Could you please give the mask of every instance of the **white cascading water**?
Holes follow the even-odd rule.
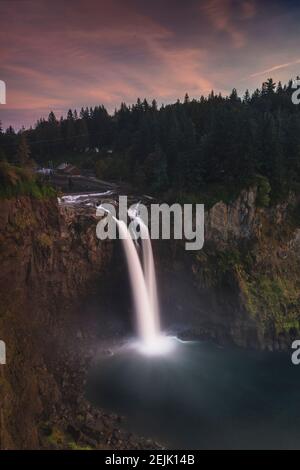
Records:
[[[132,291],[137,323],[137,327],[140,340],[135,346],[142,352],[148,355],[158,355],[168,353],[173,347],[172,338],[163,335],[160,328],[160,318],[156,279],[153,255],[149,231],[147,226],[139,216],[137,209],[129,212],[129,216],[135,220],[136,225],[139,225],[142,241],[143,268],[136,247],[130,232],[124,221],[119,220],[103,208],[115,221],[118,226],[126,257]]]
[[[127,226],[124,222],[116,219],[120,232],[122,235],[122,241],[126,257],[129,273],[131,283],[139,333],[141,339],[145,346],[151,348],[156,342],[160,335],[159,327],[155,312],[153,308],[153,303],[150,299],[148,289],[146,285],[145,278],[137,251]]]
[[[144,273],[145,280],[148,292],[149,299],[157,331],[160,331],[160,323],[159,304],[158,299],[156,278],[153,254],[149,231],[146,225],[140,217],[136,217],[136,221],[139,225],[140,229],[142,244],[143,261]]]

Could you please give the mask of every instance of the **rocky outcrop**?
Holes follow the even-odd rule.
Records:
[[[96,219],[90,214],[76,214],[71,208],[59,209],[55,199],[41,201],[24,197],[19,199],[1,200],[0,219],[1,234],[0,247],[1,266],[0,279],[0,339],[5,340],[7,351],[7,364],[0,366],[0,386],[1,402],[0,425],[0,448],[38,448],[40,444],[38,428],[38,424],[49,417],[62,397],[61,387],[52,369],[61,350],[60,344],[68,341],[68,337],[76,332],[76,318],[70,319],[70,308],[80,297],[91,290],[94,282],[99,282],[105,273],[112,254],[112,243],[100,242],[95,236]]]
[[[258,234],[260,223],[257,217],[256,198],[256,188],[242,191],[238,198],[230,204],[227,204],[222,201],[215,204],[210,210],[206,212],[205,223],[205,240],[207,241],[212,240],[217,243],[226,245],[226,244],[233,240],[239,240],[243,238],[249,239]]]
[[[291,216],[298,202],[292,197],[284,203],[268,208],[259,208],[256,204],[256,189],[250,189],[242,192],[236,201],[231,204],[218,203],[207,213],[207,246],[197,260],[193,267],[199,288],[206,290],[210,284],[216,290],[215,296],[218,300],[223,329],[232,340],[239,345],[275,349],[289,348],[292,342],[300,333],[300,293],[299,289],[300,277],[299,229]],[[204,270],[215,271],[214,280],[208,280]]]
[[[159,255],[161,267],[169,281],[164,284],[163,295],[172,315],[181,325],[180,316],[184,315],[187,328],[183,325],[182,336],[211,337],[223,343],[231,342],[244,347],[266,348],[271,350],[289,348],[293,339],[300,336],[300,253],[298,219],[294,217],[298,204],[297,199],[291,196],[283,203],[267,208],[257,207],[257,191],[255,187],[241,192],[237,199],[229,203],[219,202],[205,213],[205,242],[202,251],[188,253],[184,251],[181,243],[174,243],[172,249],[167,249],[165,244]],[[186,299],[183,306],[182,298]]]

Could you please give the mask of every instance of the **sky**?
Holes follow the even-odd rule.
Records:
[[[104,104],[111,113],[122,102],[130,104],[145,97],[150,101],[155,98],[159,104],[173,102],[178,98],[182,100],[186,91],[192,99],[208,94],[212,89],[227,95],[235,87],[242,95],[246,88],[253,90],[269,77],[286,82],[300,74],[299,26],[300,20],[300,1],[291,0],[14,0],[0,0],[0,80],[5,81],[7,90],[6,104],[0,104],[0,119],[4,128],[11,124],[17,129],[34,125],[39,117],[47,117],[52,109],[58,118],[70,109]]]

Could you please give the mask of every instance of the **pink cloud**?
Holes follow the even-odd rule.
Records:
[[[150,96],[165,99],[176,99],[188,91],[199,95],[208,91],[214,86],[208,78],[205,68],[205,51],[195,47],[184,47],[172,42],[173,32],[150,19],[136,12],[132,12],[128,21],[112,21],[97,29],[89,29],[84,24],[65,31],[58,30],[55,34],[46,28],[44,34],[38,38],[26,34],[27,24],[11,36],[13,54],[6,56],[3,69],[10,78],[7,85],[10,90],[8,107],[25,109],[46,107],[50,109],[59,106],[71,107],[76,105],[95,104],[95,100],[114,107],[122,101],[135,101],[137,96]],[[116,50],[120,56],[125,49],[129,60],[113,59]],[[22,58],[24,52],[31,58],[24,66]],[[18,52],[17,40],[23,45]]]
[[[256,7],[254,1],[250,0],[239,2],[239,9],[233,0],[208,0],[202,8],[202,10],[209,20],[217,32],[222,32],[228,35],[231,39],[233,45],[237,48],[243,47],[246,43],[246,37],[242,27],[239,24],[240,20],[243,20],[251,18],[256,14]]]

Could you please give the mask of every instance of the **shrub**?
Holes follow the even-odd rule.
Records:
[[[38,181],[30,168],[22,168],[11,165],[4,161],[0,161],[0,198],[10,198],[23,195],[27,195],[39,199],[55,197],[57,192],[49,185],[45,185]]]
[[[270,198],[271,186],[269,182],[268,178],[259,175],[255,177],[255,182],[257,186],[257,190],[256,205],[259,207],[268,207],[270,203]]]

